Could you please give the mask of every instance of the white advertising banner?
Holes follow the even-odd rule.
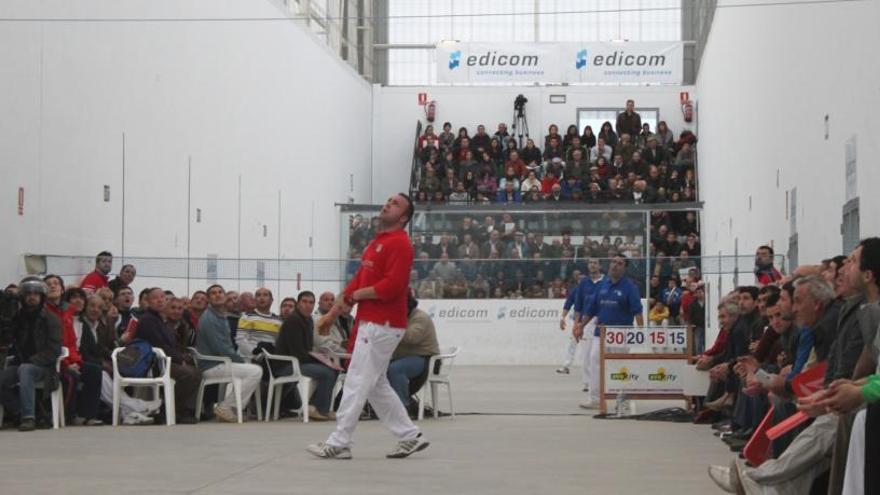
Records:
[[[605,380],[604,392],[608,394],[627,393],[637,393],[682,395],[684,391],[685,376],[688,364],[686,359],[618,359],[606,359],[604,372]]]
[[[648,83],[681,84],[683,77],[683,45],[680,41],[669,42],[497,43],[441,43],[436,45],[437,79],[439,83],[513,83],[517,82],[572,83]]]
[[[485,299],[481,300],[421,299],[418,307],[431,316],[437,330],[438,339],[442,347],[461,346],[462,350],[456,363],[476,365],[538,365],[557,366],[561,363],[571,335],[572,319],[567,321],[567,331],[563,332],[559,327],[564,299]]]

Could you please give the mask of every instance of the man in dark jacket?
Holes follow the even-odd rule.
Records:
[[[9,412],[20,415],[19,431],[31,431],[35,430],[36,386],[42,383],[46,384],[46,393],[56,390],[58,381],[55,365],[61,353],[61,322],[57,317],[46,310],[45,305],[48,290],[46,284],[37,277],[27,277],[20,284],[19,293],[21,307],[6,335],[1,337],[4,342],[14,345],[16,364],[8,366],[0,375],[0,401]],[[18,388],[17,394],[14,388],[17,384]]]
[[[281,328],[276,341],[276,354],[293,356],[298,359],[302,374],[311,378],[316,381],[316,390],[312,399],[313,406],[309,408],[309,418],[320,421],[335,418],[330,409],[333,388],[337,377],[337,371],[328,366],[314,357],[312,352],[314,339],[314,323],[311,316],[315,303],[315,295],[309,291],[303,291],[299,293],[296,308],[284,322]],[[279,374],[290,374],[289,370],[279,370]]]
[[[147,295],[148,309],[139,317],[135,337],[149,343],[152,347],[162,349],[167,356],[171,358],[171,366],[170,375],[175,381],[175,401],[177,409],[177,415],[176,422],[183,424],[195,424],[197,420],[194,415],[196,394],[202,378],[201,373],[192,363],[191,358],[178,351],[175,336],[171,334],[161,315],[166,305],[166,296],[163,290],[159,288],[152,288]]]

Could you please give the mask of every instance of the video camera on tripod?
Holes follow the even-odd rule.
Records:
[[[528,124],[525,109],[525,105],[529,100],[522,94],[518,94],[514,101],[514,111],[513,122],[511,126],[512,135],[518,135],[518,144],[519,148],[523,148],[523,134],[525,134],[526,138],[529,138]],[[519,129],[519,133],[517,134],[517,129]]]

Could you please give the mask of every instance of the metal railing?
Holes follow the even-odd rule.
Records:
[[[114,259],[114,271],[124,264],[134,264],[138,277],[188,283],[199,289],[211,283],[245,282],[255,287],[281,282],[309,286],[314,285],[342,287],[359,269],[359,259],[262,259],[126,257]],[[424,281],[440,280],[438,287],[465,283],[468,291],[455,297],[470,297],[474,287],[485,280],[492,288],[494,281],[504,280],[508,286],[523,290],[517,297],[528,297],[525,289],[537,284],[546,289],[540,297],[554,297],[553,288],[556,280],[566,286],[571,285],[575,269],[586,274],[588,258],[576,254],[573,258],[503,259],[493,258],[435,259],[415,259],[410,283],[415,290]],[[662,288],[666,286],[668,278],[674,276],[682,280],[697,273],[704,280],[713,275],[732,275],[744,284],[753,283],[754,256],[704,256],[696,257],[628,258],[627,276],[634,280],[643,292],[649,289],[651,275],[658,275]],[[94,269],[94,256],[42,255],[29,254],[24,257],[26,273],[39,275],[54,274],[64,277],[70,285],[76,285],[79,278]],[[774,264],[782,271],[785,264],[784,255],[775,255]],[[592,258],[598,260],[603,272],[607,271],[610,258]]]

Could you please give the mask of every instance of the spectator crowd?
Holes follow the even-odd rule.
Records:
[[[865,238],[852,252],[824,260],[820,265],[799,267],[784,278],[772,265],[772,248],[763,245],[756,253],[755,285],[743,286],[726,295],[716,309],[720,331],[713,345],[696,355],[696,368],[708,371],[711,384],[696,420],[712,424],[714,431],[738,456],[733,456],[729,465],[709,466],[709,474],[719,487],[730,493],[763,494],[803,494],[812,493],[847,494],[880,493],[880,473],[868,466],[876,466],[880,424],[878,382],[880,306],[880,238]]]
[[[551,233],[532,222],[526,212],[506,212],[501,214],[463,215],[454,223],[449,221],[428,222],[412,234],[415,258],[409,286],[422,298],[565,298],[578,283],[580,276],[585,273],[589,259],[598,258],[605,270],[610,259],[620,253],[630,259],[626,274],[635,280],[645,297],[645,221],[642,214],[631,215],[621,212],[579,216],[575,213],[567,214],[560,230]],[[658,301],[663,291],[674,286],[680,288],[687,276],[699,281],[701,248],[696,211],[656,211],[651,214],[651,226],[649,247],[650,297]],[[359,214],[349,216],[349,263],[346,276],[351,278],[357,269],[360,256],[375,231],[373,222]],[[677,304],[673,303],[673,317],[677,316]]]
[[[606,121],[598,131],[587,125],[582,129],[570,124],[563,136],[555,124],[550,125],[547,133],[541,141],[528,137],[524,144],[508,131],[506,123],[499,123],[493,135],[481,123],[472,135],[465,126],[454,133],[450,122],[444,123],[438,134],[432,125],[426,126],[415,147],[412,195],[417,202],[459,204],[575,202],[580,203],[624,203],[639,204],[693,202],[697,199],[695,166],[697,137],[688,129],[680,132],[677,140],[665,121],[658,122],[655,130],[642,121],[633,100],[628,100],[624,111],[619,113],[615,124]]]
[[[52,425],[49,393],[61,387],[63,414],[68,425],[99,425],[111,421],[114,399],[119,402],[119,417],[124,424],[164,423],[172,413],[177,423],[193,423],[209,418],[235,423],[239,412],[233,386],[226,387],[226,396],[218,397],[217,387],[205,389],[202,408],[196,405],[202,380],[231,377],[240,391],[245,417],[271,412],[270,404],[256,405],[257,397],[265,398],[269,376],[290,375],[294,371],[291,358],[295,358],[300,372],[314,383],[306,409],[295,385],[284,386],[279,415],[300,414],[318,421],[333,419],[341,396],[332,394],[350,355],[349,343],[354,321],[349,313],[317,325],[335,303],[335,295],[328,291],[317,297],[308,289],[281,300],[278,314],[273,313],[274,294],[265,287],[239,294],[215,284],[186,296],[156,287],[145,288],[136,295],[132,288],[137,268],[125,264],[113,280],[109,280],[113,259],[108,251],[97,255],[94,270],[69,288],[59,275],[30,276],[0,292],[0,412],[4,426],[17,426],[21,432]],[[412,415],[419,409],[414,395],[427,378],[427,361],[440,350],[431,318],[417,308],[417,299],[409,298],[409,328],[393,356],[387,378]],[[128,378],[141,378],[160,371],[157,355],[170,357],[170,375],[174,382],[173,410],[164,409],[162,397],[139,395],[136,389],[124,389],[120,397],[114,397],[114,372]]]

